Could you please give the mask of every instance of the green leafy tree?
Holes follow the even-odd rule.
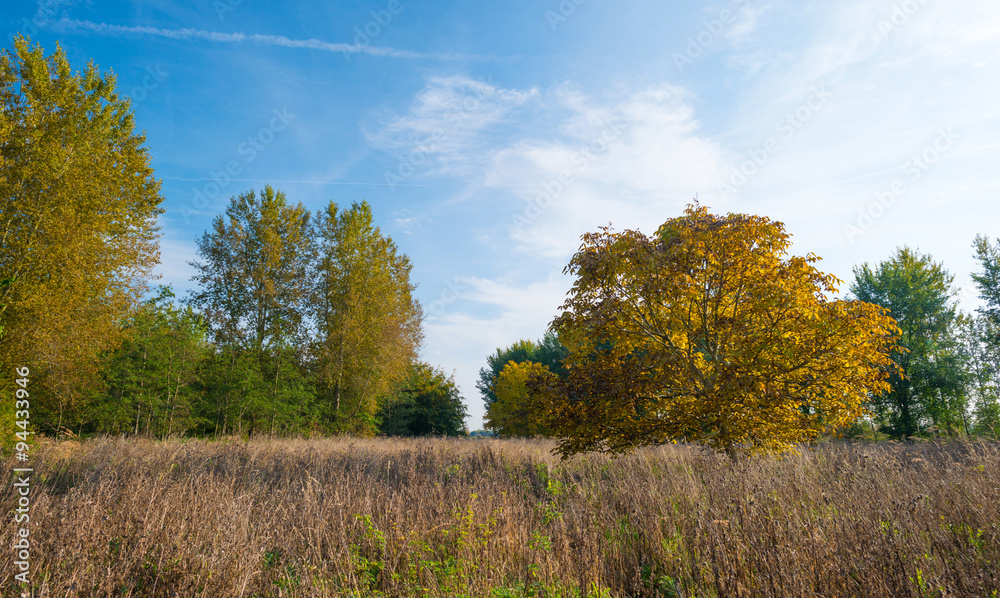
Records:
[[[981,271],[973,273],[972,277],[977,286],[983,305],[979,310],[979,316],[967,318],[961,335],[975,394],[975,430],[977,434],[1000,437],[1000,238],[993,245],[986,236],[978,235],[973,244],[975,256],[981,267]]]
[[[301,204],[289,205],[284,193],[267,186],[258,196],[253,190],[233,198],[224,215],[214,218],[212,229],[198,238],[198,254],[202,261],[191,262],[198,272],[193,278],[200,286],[192,294],[190,303],[199,309],[209,324],[216,350],[210,379],[219,385],[208,394],[220,403],[216,419],[221,425],[221,434],[231,430],[250,433],[269,432],[285,427],[291,414],[308,410],[309,393],[285,391],[304,387],[301,347],[307,340],[307,301],[311,293],[312,267],[315,252],[309,213]]]
[[[532,391],[545,399],[544,422],[561,440],[558,449],[564,456],[581,451],[625,452],[641,446],[682,440],[704,444],[735,457],[742,453],[779,452],[858,419],[869,393],[884,391],[896,327],[880,306],[858,301],[831,300],[837,279],[814,268],[817,256],[787,256],[790,240],[782,224],[763,217],[742,214],[714,215],[694,204],[680,217],[666,221],[651,238],[637,231],[588,233],[566,269],[577,279],[552,327],[569,351],[567,376],[531,378]]]
[[[977,235],[973,245],[975,250],[975,255],[983,271],[973,273],[972,277],[978,288],[980,297],[985,305],[979,311],[990,320],[994,326],[1000,327],[1000,238],[995,244],[991,244],[988,238],[982,235]],[[994,337],[994,342],[1000,343],[1000,338]]]
[[[369,434],[376,433],[378,400],[389,395],[407,378],[422,340],[422,310],[412,295],[414,288],[410,281],[412,266],[408,257],[374,225],[371,209],[367,202],[355,203],[347,210],[341,210],[333,202],[316,217],[315,225],[320,245],[315,287],[311,302],[317,337],[313,350],[315,372],[326,423],[331,430]]]
[[[540,341],[520,340],[505,348],[499,348],[487,358],[487,367],[480,369],[479,378],[476,385],[482,396],[487,410],[497,400],[497,396],[493,389],[494,382],[508,363],[534,362],[545,366],[550,371],[560,376],[565,375],[565,369],[562,363],[568,352],[555,333],[547,331]]]
[[[159,256],[156,219],[161,212],[160,182],[155,179],[143,135],[137,133],[129,101],[116,92],[114,75],[101,73],[92,62],[83,73],[73,71],[61,47],[49,56],[22,37],[16,37],[13,48],[0,54],[0,203],[0,279],[10,283],[0,288],[0,323],[7,331],[0,343],[0,363],[30,366],[34,386],[32,406],[37,420],[50,422],[49,431],[62,427],[72,413],[80,415],[83,398],[99,387],[98,357],[121,341],[122,325],[139,303]]]
[[[854,268],[855,280],[850,288],[851,294],[859,300],[884,306],[896,321],[901,331],[899,343],[905,350],[896,360],[901,370],[891,375],[889,391],[872,396],[871,406],[883,431],[894,437],[910,437],[927,431],[929,426],[935,426],[942,431],[956,433],[964,425],[966,413],[966,383],[960,349],[954,331],[958,315],[954,302],[953,276],[929,256],[904,247],[874,269],[867,264]]]
[[[442,371],[423,363],[417,363],[412,366],[409,378],[393,400],[384,403],[379,414],[381,433],[398,436],[462,436],[466,434],[464,421],[467,417],[467,410],[453,377],[446,377]]]
[[[998,332],[997,327],[987,316],[980,314],[960,317],[958,335],[961,340],[960,349],[968,376],[969,392],[974,399],[973,409],[974,421],[972,434],[994,437],[1000,437],[1000,359],[995,342]]]
[[[115,434],[127,433],[163,437],[195,429],[198,394],[193,390],[199,380],[198,372],[209,351],[206,327],[191,307],[179,308],[173,304],[174,295],[170,287],[160,287],[159,294],[145,303],[126,325],[126,339],[123,344],[105,356],[101,369],[106,381],[106,391],[93,405],[86,415],[86,431]]]

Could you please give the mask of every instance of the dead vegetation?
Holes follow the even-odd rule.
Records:
[[[736,596],[997,597],[1000,580],[1000,448],[996,443],[896,444],[831,444],[790,457],[736,462],[684,446],[667,446],[614,460],[595,454],[561,462],[548,453],[554,445],[547,441],[346,439],[228,442],[97,439],[73,445],[41,444],[33,457],[31,521],[33,596],[75,597],[428,596]],[[1,595],[15,597],[13,550],[0,551]],[[17,500],[11,482],[0,493],[9,514]],[[6,516],[2,535],[11,539],[13,522]]]

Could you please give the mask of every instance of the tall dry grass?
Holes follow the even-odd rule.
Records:
[[[31,516],[33,596],[113,597],[390,596],[732,596],[997,597],[1000,575],[1000,445],[987,443],[830,445],[795,456],[734,463],[691,447],[666,446],[615,460],[590,454],[563,463],[550,455],[550,442],[478,440],[261,440],[248,442],[100,440],[71,445],[48,443],[36,450]],[[0,551],[1,594],[15,597],[12,549]],[[0,493],[9,514],[16,499],[11,482]],[[13,522],[5,516],[2,536],[11,538]]]

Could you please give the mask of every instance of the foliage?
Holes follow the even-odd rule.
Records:
[[[383,434],[398,436],[462,436],[466,434],[464,421],[467,417],[467,411],[453,377],[446,377],[442,371],[423,363],[417,363],[412,366],[409,378],[393,399],[384,404],[379,412],[380,430]]]
[[[1000,355],[995,340],[998,336],[997,326],[985,315],[964,316],[959,319],[957,336],[961,339],[959,349],[966,373],[968,384],[967,391],[974,400],[973,407],[974,424],[972,430],[972,434],[1000,438]]]
[[[0,324],[7,330],[0,344],[0,363],[29,366],[33,375],[33,416],[59,430],[68,411],[79,407],[88,390],[98,388],[97,356],[119,343],[122,323],[139,302],[159,255],[156,220],[162,200],[142,135],[137,133],[129,101],[116,93],[114,75],[102,75],[92,61],[83,73],[73,72],[61,47],[46,57],[41,47],[31,48],[29,40],[17,36],[13,49],[0,54],[0,198],[0,279],[11,283],[0,287]]]
[[[996,326],[1000,326],[1000,239],[997,239],[996,244],[991,244],[988,238],[982,235],[977,235],[974,242],[975,255],[982,268],[981,272],[973,273],[972,277],[978,288],[980,298],[986,305],[979,311],[984,315]],[[993,337],[994,341],[1000,343],[1000,337]]]
[[[855,279],[849,290],[858,300],[877,304],[887,309],[900,328],[899,344],[906,349],[897,359],[900,369],[889,378],[890,386],[887,392],[873,395],[871,405],[881,429],[893,437],[909,437],[926,431],[932,425],[945,432],[956,433],[965,425],[966,400],[964,367],[954,329],[957,319],[957,309],[951,301],[954,295],[953,276],[929,256],[903,247],[873,270],[867,263],[854,269]]]
[[[555,333],[548,330],[538,342],[525,339],[520,340],[505,348],[499,348],[487,358],[487,367],[480,369],[479,378],[476,384],[483,397],[487,411],[497,399],[492,385],[506,365],[512,362],[517,363],[528,361],[537,363],[545,366],[552,372],[560,376],[564,376],[566,372],[561,361],[567,356],[567,350]]]
[[[267,185],[259,197],[252,190],[233,198],[224,215],[214,218],[211,231],[206,231],[198,240],[198,254],[202,261],[191,262],[198,272],[193,278],[201,287],[192,294],[191,304],[199,308],[211,326],[215,344],[260,353],[284,347],[301,338],[309,286],[309,269],[313,251],[308,211],[300,204],[293,206],[288,203],[284,193]]]
[[[961,335],[976,399],[974,408],[976,433],[1000,438],[1000,238],[992,245],[985,236],[979,235],[974,242],[975,255],[982,269],[972,275],[979,291],[979,297],[985,305],[979,309],[980,316],[966,319],[966,325]]]
[[[392,393],[408,374],[422,340],[422,310],[412,295],[414,288],[410,281],[411,264],[407,256],[398,252],[397,245],[374,225],[370,206],[365,201],[342,211],[332,202],[315,220],[316,233],[321,243],[316,277],[317,281],[311,300],[317,336],[314,347],[315,369],[325,421],[332,430],[373,434],[378,399]]]
[[[507,363],[493,384],[493,390],[498,399],[489,406],[484,422],[485,427],[495,431],[500,436],[551,436],[551,431],[543,424],[545,404],[539,401],[528,385],[530,379],[543,383],[556,377],[546,365],[531,361]]]
[[[815,269],[816,256],[785,257],[791,241],[782,224],[763,217],[735,214],[719,217],[694,204],[681,217],[666,221],[652,238],[635,231],[588,233],[565,271],[577,276],[570,295],[552,326],[569,350],[567,378],[538,381],[534,387],[551,401],[544,422],[562,439],[558,448],[563,455],[592,450],[624,452],[639,446],[682,440],[700,443],[728,453],[781,451],[859,418],[869,394],[889,389],[885,379],[894,364],[890,357],[897,328],[881,307],[869,303],[827,299],[838,280]]]
[[[497,348],[495,352],[487,357],[487,366],[480,369],[479,379],[475,385],[482,395],[487,412],[497,398],[493,388],[493,383],[507,364],[511,362],[516,362],[530,361],[537,349],[537,343],[528,339],[522,339],[505,348]]]
[[[198,308],[209,324],[217,353],[210,380],[214,380],[215,420],[224,434],[227,429],[250,433],[286,428],[286,421],[292,414],[308,410],[311,393],[305,391],[299,348],[306,342],[306,306],[311,290],[311,273],[314,251],[309,213],[301,204],[289,205],[284,193],[267,185],[258,196],[253,190],[232,198],[225,215],[214,218],[211,230],[198,239],[198,254],[202,261],[191,262],[198,272],[193,278],[200,286],[191,296],[190,303]]]
[[[106,383],[105,393],[96,400],[86,415],[89,431],[113,434],[127,433],[163,437],[187,432],[194,427],[196,399],[192,389],[198,378],[198,371],[209,350],[205,326],[198,315],[191,308],[179,309],[172,302],[174,295],[169,287],[161,287],[158,295],[144,303],[125,327],[126,340],[117,348],[103,357],[101,371]]]

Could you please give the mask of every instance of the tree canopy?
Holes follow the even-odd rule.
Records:
[[[490,406],[484,419],[484,426],[502,436],[551,436],[551,431],[545,424],[544,401],[539,400],[529,383],[534,379],[537,383],[556,376],[547,366],[539,362],[529,361],[517,362],[509,361],[493,382],[492,389],[497,398]]]
[[[567,351],[555,333],[548,331],[537,341],[522,339],[505,348],[499,348],[487,358],[487,366],[479,370],[479,378],[476,385],[481,394],[487,409],[498,399],[493,388],[494,383],[506,365],[510,363],[533,362],[546,366],[549,370],[558,375],[566,373],[561,361],[567,356]]]
[[[636,231],[615,232],[607,228],[583,236],[583,243],[565,270],[577,278],[553,328],[568,348],[566,379],[546,378],[534,384],[547,398],[546,422],[561,439],[559,450],[564,455],[586,450],[621,451],[679,440],[701,443],[728,453],[781,451],[859,418],[870,395],[889,389],[886,379],[894,364],[891,357],[898,328],[883,308],[871,303],[830,299],[838,279],[815,269],[816,256],[787,256],[790,240],[782,224],[763,217],[742,214],[712,215],[703,206],[691,205],[683,216],[666,221],[652,237]]]
[[[114,75],[101,73],[92,61],[84,72],[73,72],[61,47],[49,56],[22,37],[0,55],[0,281],[0,322],[6,331],[0,343],[0,362],[28,365],[37,381],[35,407],[52,415],[39,419],[57,428],[63,424],[65,409],[74,407],[99,380],[97,358],[121,339],[123,323],[138,304],[159,258],[157,217],[161,212],[160,182],[154,177],[143,134],[137,133],[129,100],[116,92]]]
[[[890,387],[886,392],[873,395],[871,405],[882,429],[893,437],[907,437],[915,435],[931,425],[946,429],[956,429],[962,424],[965,413],[964,370],[953,328],[957,322],[957,309],[953,302],[953,277],[940,263],[934,262],[931,256],[903,247],[890,258],[872,269],[867,263],[855,268],[855,279],[850,288],[851,294],[860,301],[877,304],[887,309],[900,329],[899,343],[905,350],[896,360],[900,368],[889,377]]]
[[[446,376],[444,372],[427,364],[418,362],[413,365],[408,378],[395,397],[383,404],[379,414],[379,429],[382,434],[404,436],[460,436],[466,433],[464,421],[467,416],[467,411],[453,377]]]
[[[375,432],[378,398],[392,392],[408,375],[422,340],[422,310],[412,294],[414,287],[410,281],[411,262],[374,224],[370,206],[365,202],[353,204],[350,209],[342,210],[332,202],[314,221],[320,246],[316,284],[311,302],[315,319],[317,338],[314,346],[315,368],[320,386],[325,417],[335,429],[368,433]]]

